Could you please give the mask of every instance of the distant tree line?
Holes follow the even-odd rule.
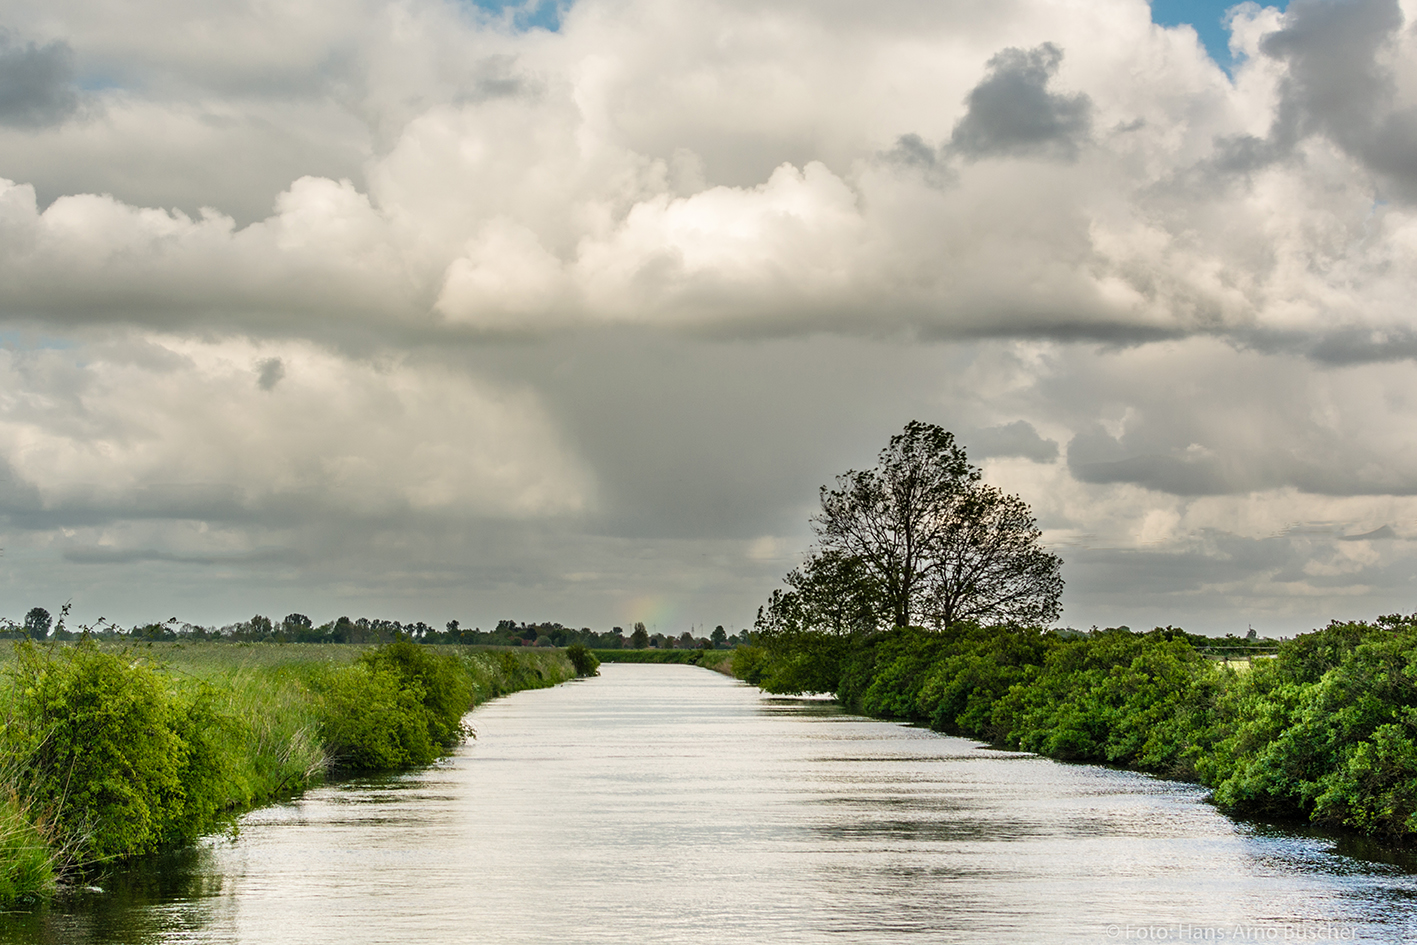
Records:
[[[101,619],[92,626],[68,627],[66,604],[56,620],[46,608],[33,607],[21,622],[0,618],[0,639],[73,640],[86,636],[99,639],[151,642],[190,640],[202,641],[384,644],[403,639],[427,644],[567,647],[575,644],[594,649],[703,649],[728,648],[752,641],[750,632],[730,635],[720,624],[707,637],[696,637],[688,630],[678,636],[647,632],[643,623],[636,623],[628,636],[618,625],[605,633],[586,627],[575,629],[556,622],[526,623],[503,618],[492,631],[462,627],[458,620],[448,621],[441,630],[422,621],[408,622],[387,619],[345,616],[317,625],[305,614],[293,613],[278,621],[263,615],[223,626],[204,626],[171,619],[124,628]]]

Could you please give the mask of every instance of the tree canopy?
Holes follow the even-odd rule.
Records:
[[[1059,616],[1062,587],[1061,560],[1041,547],[1041,534],[1026,502],[985,483],[951,433],[936,425],[912,421],[881,451],[876,468],[850,471],[838,476],[834,487],[821,488],[821,510],[812,521],[818,539],[805,564],[785,577],[789,589],[776,591],[760,615],[761,629],[846,633],[885,626],[946,627],[958,621],[1049,624]]]
[[[41,607],[34,607],[25,615],[24,626],[26,634],[30,637],[37,640],[43,640],[48,637],[52,623],[51,614],[45,609]]]

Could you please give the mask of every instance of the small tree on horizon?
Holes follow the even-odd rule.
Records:
[[[34,607],[26,615],[24,622],[24,628],[26,635],[35,640],[40,641],[47,639],[52,625],[52,618],[50,613],[42,607]]]

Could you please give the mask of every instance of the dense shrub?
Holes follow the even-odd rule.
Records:
[[[430,761],[437,756],[437,749],[429,734],[422,705],[423,690],[415,684],[411,686],[394,671],[361,663],[333,672],[323,686],[324,708],[321,737],[331,754],[331,762],[336,768],[354,770],[386,770]]]
[[[768,670],[769,660],[767,653],[760,647],[749,645],[737,647],[732,656],[731,665],[734,676],[753,685],[759,685],[763,680]]]
[[[917,702],[920,717],[936,730],[1001,742],[1007,734],[1007,729],[994,721],[994,707],[1013,687],[1030,679],[1058,639],[1031,628],[1009,627],[985,628],[974,625],[958,625],[947,632],[954,638],[947,650],[931,669],[920,691]]]
[[[324,710],[322,737],[337,768],[356,770],[384,770],[429,763],[470,732],[461,719],[472,706],[472,686],[456,655],[437,653],[406,640],[389,644],[364,653],[355,664],[332,672],[323,684]]]
[[[50,822],[66,843],[73,845],[79,861],[101,861],[143,853],[196,836],[212,825],[223,773],[222,758],[200,729],[213,723],[208,691],[179,695],[150,666],[100,650],[90,643],[55,650],[21,642],[13,670],[14,717],[3,736],[6,756],[14,759],[27,803]]]
[[[463,716],[472,708],[473,700],[472,686],[465,669],[455,655],[435,651],[407,640],[400,640],[366,652],[359,661],[377,672],[387,670],[395,673],[403,690],[417,693],[429,740],[439,751],[452,747],[470,732],[462,723]]]
[[[1314,821],[1395,836],[1417,832],[1417,633],[1417,627],[1388,619],[1383,625],[1337,624],[1301,637],[1282,649],[1278,658],[1258,667],[1231,686],[1219,703],[1214,724],[1215,750],[1200,766],[1221,805],[1259,813],[1301,814]]]
[[[751,649],[760,652],[760,685],[769,691],[781,693],[822,693],[843,691],[843,675],[860,664],[859,645],[864,636],[857,634],[837,634],[785,629],[759,635],[759,644]]]
[[[932,671],[949,645],[944,635],[897,629],[877,637],[872,644],[872,671],[869,684],[853,701],[864,713],[881,717],[909,720],[918,719],[921,693]]]
[[[994,707],[991,719],[1004,744],[1057,758],[1111,763],[1176,774],[1188,774],[1208,722],[1208,706],[1213,703],[1217,670],[1185,640],[1168,637],[1163,631],[1146,634],[1114,631],[1061,641],[1050,649],[1040,667],[1012,686]]]
[[[577,676],[582,677],[597,675],[600,661],[587,647],[580,643],[574,643],[567,647],[566,654],[574,668]]]

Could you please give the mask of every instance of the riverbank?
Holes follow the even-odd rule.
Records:
[[[334,772],[397,770],[429,763],[470,734],[461,717],[475,705],[505,693],[554,685],[577,675],[564,650],[544,648],[425,647],[402,641],[376,647],[330,644],[18,644],[4,653],[0,690],[0,905],[29,901],[49,894],[65,881],[111,863],[188,842],[220,828],[240,812],[301,791]]]
[[[1135,634],[1125,628],[1087,633],[1050,633],[1031,628],[960,625],[940,633],[911,628],[853,637],[804,632],[764,636],[763,646],[739,648],[733,662],[738,676],[775,693],[832,692],[851,712],[926,725],[935,730],[1058,759],[1120,766],[1208,786],[1217,805],[1231,813],[1310,822],[1402,844],[1417,840],[1417,618],[1394,616],[1367,622],[1337,623],[1281,643],[1240,671],[1209,653],[1211,641],[1170,628]]]

